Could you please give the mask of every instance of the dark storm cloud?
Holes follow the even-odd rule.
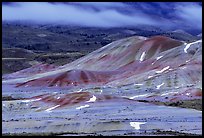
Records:
[[[190,24],[192,25],[196,28],[201,29],[202,27],[202,9],[201,5],[193,3],[189,4],[185,3],[185,4],[176,5],[175,8],[176,8],[175,13],[184,23],[187,22],[185,23]]]
[[[2,9],[3,14],[2,19],[6,21],[30,21],[38,23],[45,23],[68,24],[79,25],[84,26],[107,27],[130,26],[134,26],[140,24],[151,25],[165,27],[170,27],[184,24],[194,25],[195,28],[201,28],[202,14],[201,10],[202,8],[201,4],[197,3],[161,3],[146,3],[142,2],[132,3],[110,2],[73,2],[65,3],[29,2],[20,2],[22,3],[17,3],[3,4]]]

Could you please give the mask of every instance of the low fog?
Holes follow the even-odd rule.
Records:
[[[27,21],[40,24],[51,24],[74,25],[96,27],[114,27],[127,26],[146,25],[150,25],[168,28],[179,26],[190,26],[196,29],[202,29],[202,8],[201,4],[195,2],[193,3],[171,3],[169,6],[168,3],[155,3],[160,7],[155,10],[151,4],[144,3],[133,3],[111,2],[72,2],[62,3],[54,2],[56,3],[42,2],[18,2],[14,3],[3,3],[2,8],[2,21]],[[162,13],[163,11],[167,12],[168,16]]]

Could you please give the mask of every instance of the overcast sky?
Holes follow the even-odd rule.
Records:
[[[49,23],[53,24],[64,24],[85,26],[104,27],[108,27],[131,26],[135,26],[139,24],[148,25],[152,25],[162,27],[174,27],[183,25],[192,27],[195,29],[202,29],[202,7],[201,3],[183,3],[181,2],[177,3],[173,2],[169,3],[161,2],[157,3],[139,2],[135,3],[133,2],[129,3],[115,2],[74,2],[60,3],[38,2],[20,2],[16,3],[3,3],[2,8],[2,21],[30,21],[36,23],[40,23],[45,24]]]

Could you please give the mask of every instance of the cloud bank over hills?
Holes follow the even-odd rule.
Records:
[[[192,29],[202,30],[202,3],[196,2],[191,3],[179,2],[63,2],[65,3],[59,2],[11,2],[7,3],[3,2],[2,5],[2,21],[27,21],[35,23],[46,24],[58,24],[67,25],[65,24],[74,25],[96,27],[121,27],[143,25],[151,25],[159,27],[168,28],[178,28],[176,27],[184,28],[188,27]]]

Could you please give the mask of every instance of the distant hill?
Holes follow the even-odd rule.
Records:
[[[36,56],[36,52],[35,54],[33,51],[20,48],[3,48],[2,51],[2,58],[32,58]]]
[[[197,37],[202,38],[202,34],[201,32],[198,36],[197,34]]]
[[[130,37],[135,35],[149,37],[156,35],[166,36],[171,38],[188,42],[200,39],[203,35],[194,36],[182,30],[169,31],[165,31],[160,28],[151,26],[141,25],[137,27],[131,28],[103,28],[68,26],[44,25],[40,25],[24,24],[3,22],[2,27],[2,45],[3,49],[2,54],[2,73],[9,73],[21,70],[32,66],[38,63],[45,63],[59,65],[63,65],[73,61],[81,57],[114,41],[124,38]]]
[[[39,63],[36,61],[34,61],[34,57],[36,56],[36,53],[32,52],[32,51],[20,48],[3,48],[2,51],[2,74],[9,73],[10,73],[24,69],[32,66],[33,65]]]
[[[190,41],[198,40],[200,38],[198,36],[194,36],[188,33],[183,30],[176,30],[174,31],[170,31],[165,33],[164,35],[172,38],[180,40],[187,41],[187,42]]]
[[[24,69],[28,68],[34,65],[44,63],[49,64],[53,64],[57,65],[57,66],[66,64],[75,60],[85,55],[83,54],[78,52],[64,53],[47,53],[49,52],[43,53],[36,53],[30,50],[28,50],[21,48],[3,48],[2,51],[2,74],[5,74],[15,72]]]
[[[71,26],[43,25],[22,24],[14,23],[8,23],[4,22],[2,26],[2,44],[4,48],[22,48],[35,51],[39,51],[48,52],[48,51],[55,52],[74,52],[89,53],[113,41],[128,37],[135,35],[143,36],[148,37],[156,35],[162,35],[176,39],[180,40],[189,41],[195,40],[199,39],[198,36],[193,36],[187,33],[177,32],[165,31],[160,28],[151,26],[141,25],[137,27],[131,28],[106,28],[84,27]]]

